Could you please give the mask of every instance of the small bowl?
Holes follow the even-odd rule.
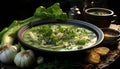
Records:
[[[117,15],[114,14],[114,11],[111,10],[106,8],[87,8],[86,10],[85,8],[84,16],[84,20],[93,24],[101,28],[103,28],[107,27],[108,28],[110,26],[111,22],[116,21]]]
[[[100,44],[107,45],[112,45],[116,44],[119,40],[120,36],[120,31],[114,29],[108,28],[101,28],[102,32],[103,30],[104,35],[104,39],[102,43]]]

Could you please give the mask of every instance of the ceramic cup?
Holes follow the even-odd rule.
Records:
[[[84,20],[93,24],[101,28],[109,27],[111,23],[115,22],[117,18],[117,15],[114,14],[114,11],[111,10],[106,8],[87,8],[86,10],[85,8],[84,15]]]

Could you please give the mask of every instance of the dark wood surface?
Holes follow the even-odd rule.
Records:
[[[119,41],[117,45],[115,49],[114,47],[113,51],[112,49],[110,53],[108,53],[108,55],[105,59],[105,60],[95,66],[95,69],[113,69],[115,67],[120,68],[119,63],[120,65],[120,43]],[[4,64],[0,62],[0,69],[21,69],[16,66],[14,65],[16,64]],[[120,25],[112,24],[111,24],[109,28],[116,29],[116,30],[120,30]],[[34,69],[36,68],[32,68],[30,69]]]

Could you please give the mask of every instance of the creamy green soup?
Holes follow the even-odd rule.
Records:
[[[105,16],[109,14],[109,13],[102,11],[90,11],[89,14],[101,16]]]
[[[67,51],[76,50],[88,47],[96,43],[97,39],[97,37],[95,33],[85,28],[76,26],[75,25],[59,24],[44,24],[46,25],[42,25],[34,27],[33,27],[25,32],[23,36],[25,42],[32,46],[36,47],[37,48],[48,50],[61,51]]]

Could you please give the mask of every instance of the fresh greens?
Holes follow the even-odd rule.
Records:
[[[4,29],[3,27],[3,29],[0,33],[0,40],[3,40],[1,39],[3,35],[8,29],[6,26]]]
[[[45,7],[41,6],[37,8],[34,14],[35,17],[40,17],[42,19],[53,19],[54,18],[60,20],[66,20],[67,18],[67,14],[63,12],[61,8],[60,9],[60,4],[59,3],[55,3],[54,5],[49,7],[46,9]]]
[[[0,38],[1,40],[1,46],[10,45],[12,45],[13,44],[15,39],[16,39],[16,34],[19,29],[24,25],[29,23],[29,21],[31,21],[35,19],[34,17],[31,17],[25,20],[20,21],[16,20],[14,20],[10,26],[8,28],[3,34],[0,35],[3,37]],[[3,28],[3,30],[4,30],[4,29]]]

